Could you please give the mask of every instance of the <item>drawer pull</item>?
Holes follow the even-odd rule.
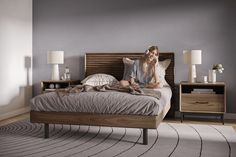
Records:
[[[208,104],[210,102],[204,101],[196,101],[195,104]]]

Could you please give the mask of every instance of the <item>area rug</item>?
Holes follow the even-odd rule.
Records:
[[[113,127],[105,127],[70,125],[50,125],[50,139],[43,139],[43,125],[30,123],[29,120],[26,120],[0,127],[0,157],[13,157],[17,156],[32,157],[45,156],[56,157],[67,157],[71,156],[86,157],[114,157],[118,156],[131,157],[137,157],[141,156],[146,157],[215,157],[236,157],[236,134],[232,127],[220,125],[208,125],[176,123],[161,123],[158,129],[149,129],[149,141],[148,145],[142,145],[142,129],[119,128]]]

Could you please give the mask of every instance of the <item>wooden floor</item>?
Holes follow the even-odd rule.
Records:
[[[193,118],[195,119],[191,118],[193,119],[189,118],[186,118],[183,123],[201,124],[210,124],[217,125],[221,125],[223,124],[219,121],[211,119],[199,119]],[[29,113],[25,113],[25,114],[20,115],[12,118],[1,121],[0,122],[0,126],[8,124],[22,120],[27,119],[29,119],[30,116]],[[225,125],[228,126],[232,126],[236,132],[236,121],[234,120],[225,120]],[[164,122],[180,123],[180,120],[178,119],[165,119]]]

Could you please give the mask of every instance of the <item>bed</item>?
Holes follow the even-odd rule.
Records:
[[[44,123],[44,137],[47,138],[49,137],[49,124],[63,124],[84,125],[107,126],[116,127],[143,128],[143,144],[146,145],[148,144],[148,129],[156,129],[167,114],[167,112],[169,117],[173,117],[174,111],[173,98],[175,97],[171,96],[171,101],[164,102],[166,103],[158,113],[158,115],[148,114],[128,114],[130,113],[123,114],[109,113],[83,112],[60,110],[61,111],[49,110],[39,110],[31,109],[30,114],[30,121],[33,123]],[[85,77],[93,74],[102,73],[113,75],[115,77],[119,80],[122,80],[124,66],[122,62],[122,57],[127,57],[132,59],[136,59],[141,57],[144,53],[86,53],[85,58]],[[170,88],[173,92],[174,86],[174,53],[168,52],[160,53],[159,60],[171,59],[171,63],[166,70],[166,80],[170,86]]]

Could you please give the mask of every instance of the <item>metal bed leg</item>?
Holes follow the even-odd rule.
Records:
[[[44,126],[44,138],[49,138],[49,124],[45,123]]]
[[[221,115],[222,124],[224,125],[224,114]]]
[[[143,145],[148,145],[148,129],[147,128],[143,128]]]

